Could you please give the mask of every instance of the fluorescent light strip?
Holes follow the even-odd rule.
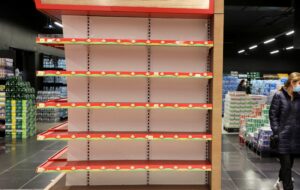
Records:
[[[294,49],[294,46],[290,46],[285,49],[288,50]]]
[[[54,24],[62,28],[63,28],[63,25],[62,24],[58,22],[54,22]]]
[[[279,50],[275,50],[271,52],[269,53],[271,54],[275,54],[279,53]]]
[[[294,34],[295,31],[293,30],[286,33],[287,36]]]
[[[267,44],[272,42],[275,41],[275,38],[271,38],[273,39],[270,39],[264,42],[264,44]]]
[[[246,52],[244,51],[246,50],[241,50],[237,52],[240,54]]]
[[[251,50],[254,49],[258,47],[257,45],[254,45],[248,48]]]

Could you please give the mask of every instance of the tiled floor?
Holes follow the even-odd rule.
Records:
[[[250,150],[239,144],[238,135],[223,135],[222,168],[222,190],[273,190],[273,186],[276,181],[278,177],[278,171],[280,167],[278,160],[275,158],[262,158],[254,153]],[[294,169],[293,176],[295,179],[295,190],[300,190],[300,159],[296,159]]]
[[[38,165],[42,163],[50,156],[65,146],[65,142],[54,142],[50,141],[46,142],[41,141],[37,142],[34,137],[25,141],[10,142],[0,139],[0,189],[43,189],[59,174],[36,174],[35,170]],[[279,168],[279,164],[276,158],[261,158],[251,151],[239,144],[237,135],[223,135],[222,168],[222,190],[271,190],[277,178],[277,173]],[[295,163],[294,172],[293,174],[295,179],[295,190],[300,189],[300,159],[297,159]],[[43,125],[45,124],[37,126],[41,131],[53,125]],[[1,147],[5,147],[5,149],[1,149]]]
[[[5,140],[0,137],[0,189],[42,189],[46,187],[58,174],[37,174],[35,171],[36,167],[42,163],[48,158],[66,145],[66,143],[62,142],[55,142],[51,141],[45,142],[39,141],[37,142],[35,136],[25,141],[17,141],[13,142]],[[56,124],[38,124],[38,133]]]

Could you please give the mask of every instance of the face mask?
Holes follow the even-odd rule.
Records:
[[[300,92],[300,85],[296,85],[298,86],[294,87],[293,92]]]

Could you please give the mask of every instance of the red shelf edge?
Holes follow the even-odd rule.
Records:
[[[68,71],[52,70],[48,70],[46,71],[38,71],[36,72],[37,76],[41,77],[46,76],[61,76],[66,77],[79,76],[104,77],[154,77],[167,77],[190,78],[211,78],[213,77],[213,73],[209,72],[156,72],[126,71]]]
[[[208,9],[203,9],[181,8],[166,8],[146,7],[114,6],[99,6],[77,5],[71,5],[49,4],[42,4],[41,0],[35,0],[36,8],[53,16],[59,18],[61,14],[74,15],[87,15],[120,16],[144,17],[188,17],[195,18],[193,17],[199,18],[207,16],[212,16],[214,13],[214,0],[210,0],[209,7]]]
[[[211,171],[212,167],[210,162],[201,160],[202,161],[188,160],[125,160],[119,160],[121,161],[113,160],[107,160],[99,161],[101,160],[93,161],[68,161],[64,158],[61,158],[67,153],[67,148],[64,148],[38,167],[37,170],[38,173],[51,172],[68,172],[75,171],[73,172],[82,171],[99,171],[97,172],[114,171],[116,172],[121,171],[132,171],[130,172],[139,171],[186,171],[190,172],[195,171]]]
[[[190,110],[196,109],[196,110],[200,109],[209,110],[213,109],[213,105],[212,104],[200,103],[154,103],[128,102],[95,102],[72,102],[58,101],[60,102],[48,100],[50,101],[48,101],[43,103],[39,103],[37,104],[37,108],[74,108],[95,109],[192,109]]]
[[[146,46],[169,46],[190,47],[213,47],[213,41],[208,40],[206,41],[198,41],[188,40],[184,41],[178,40],[157,40],[135,39],[120,39],[88,38],[48,38],[46,38],[40,37],[36,38],[36,43],[44,45],[62,47],[65,45],[119,45],[125,45]]]
[[[37,138],[39,140],[79,140],[135,140],[170,140],[174,141],[179,140],[197,140],[208,141],[212,140],[212,135],[208,133],[200,132],[148,132],[150,133],[142,132],[86,132],[69,132],[67,128],[67,124],[63,124],[56,127],[50,129],[38,135]]]

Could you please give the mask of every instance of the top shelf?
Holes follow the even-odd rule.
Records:
[[[112,39],[92,38],[36,38],[36,43],[48,46],[50,46],[58,48],[64,48],[64,45],[115,45],[136,46],[161,46],[182,47],[205,47],[209,48],[213,47],[213,41],[190,41],[168,40],[155,40],[133,39]]]
[[[147,1],[141,0],[130,0],[126,1],[122,0],[91,0],[87,1],[69,0],[35,0],[36,8],[41,11],[57,19],[61,19],[61,15],[79,15],[102,16],[115,16],[138,17],[170,18],[207,18],[214,14],[214,0],[165,0],[166,1],[156,0]]]

